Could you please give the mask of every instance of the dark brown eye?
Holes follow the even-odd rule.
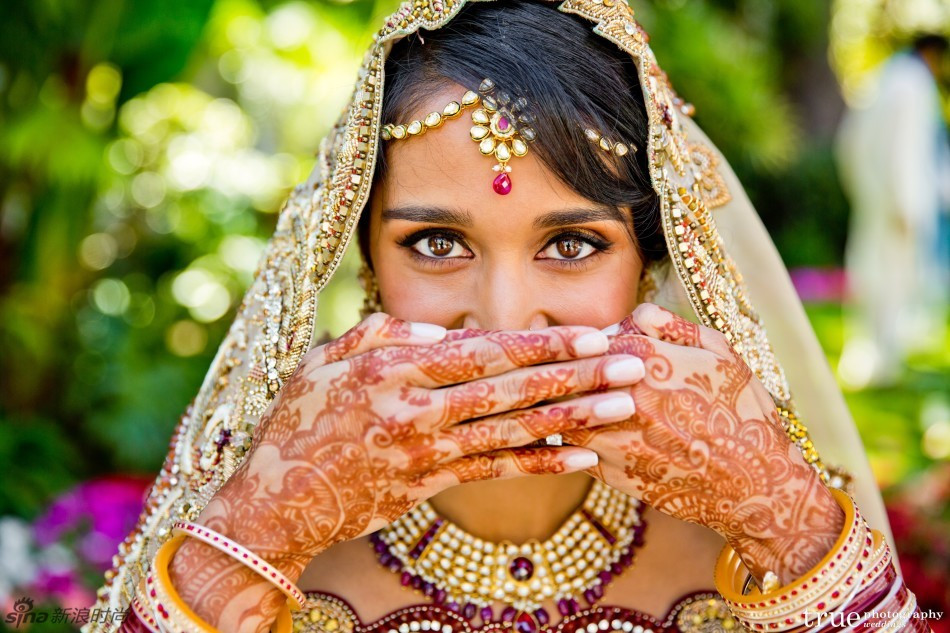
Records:
[[[579,256],[583,249],[585,242],[576,238],[571,237],[557,241],[557,251],[560,256],[566,259],[573,259]]]
[[[427,245],[429,250],[434,256],[443,257],[448,255],[452,252],[454,244],[453,240],[448,239],[443,236],[432,236],[428,238]]]

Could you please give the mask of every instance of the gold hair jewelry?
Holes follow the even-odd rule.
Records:
[[[507,195],[512,191],[511,168],[507,163],[514,156],[525,156],[528,151],[528,143],[536,139],[536,132],[530,125],[534,120],[534,115],[526,111],[527,101],[523,97],[513,100],[509,94],[502,91],[495,95],[495,83],[486,77],[480,84],[478,92],[467,91],[459,101],[453,101],[446,105],[441,112],[433,111],[420,120],[414,120],[407,124],[386,124],[381,129],[382,140],[399,140],[423,134],[428,129],[440,127],[445,120],[458,117],[464,108],[482,105],[472,112],[473,127],[469,130],[472,140],[478,143],[480,152],[487,156],[493,156],[498,162],[491,168],[498,173],[492,183],[493,190],[500,195]],[[588,128],[584,134],[602,149],[622,158],[631,150],[638,151],[635,145],[609,141],[596,131]]]
[[[631,143],[630,145],[620,142],[615,142],[611,141],[592,128],[586,128],[584,132],[587,139],[596,145],[601,149],[608,153],[612,153],[619,157],[625,156],[631,150],[634,152],[638,151],[637,146]]]

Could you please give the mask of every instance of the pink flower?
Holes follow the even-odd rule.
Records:
[[[111,476],[84,482],[57,498],[43,515],[34,524],[34,535],[38,545],[45,546],[66,539],[70,540],[75,552],[82,561],[103,571],[108,568],[120,542],[134,527],[144,503],[145,492],[151,480],[139,477],[125,476]]]

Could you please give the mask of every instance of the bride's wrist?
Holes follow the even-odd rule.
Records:
[[[733,539],[728,539],[730,545],[741,558],[761,587],[768,572],[772,572],[780,585],[788,584],[805,574],[821,561],[833,547],[844,526],[845,514],[826,487],[819,482],[801,503],[797,504],[797,510],[785,524],[777,520],[767,533],[749,533]]]
[[[247,505],[253,502],[249,499],[242,502],[232,502],[218,493],[207,505],[196,520],[198,524],[205,526],[235,541],[278,569],[283,574],[295,582],[311,559],[326,548],[316,548],[313,552],[306,550],[290,534],[279,528],[285,525],[293,525],[293,520],[283,520],[265,508],[252,508]]]

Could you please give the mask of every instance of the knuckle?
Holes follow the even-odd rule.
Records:
[[[658,321],[662,315],[662,308],[656,304],[652,303],[641,303],[634,309],[633,314],[635,320],[639,322],[649,323],[653,323]]]
[[[500,478],[504,477],[508,470],[507,465],[507,460],[504,455],[490,455],[490,463],[489,468],[492,478]]]
[[[503,446],[508,446],[530,440],[533,436],[532,430],[535,426],[535,421],[538,415],[536,411],[524,411],[506,415],[503,419],[499,429],[499,438],[504,442]]]
[[[701,330],[711,345],[723,350],[730,350],[732,347],[725,335],[720,331],[716,329],[703,326],[701,326]]]
[[[375,312],[366,317],[363,323],[372,333],[383,331],[389,323],[392,317],[382,312]]]
[[[522,400],[523,394],[523,387],[524,381],[520,376],[514,375],[507,375],[500,379],[498,392],[502,399],[503,403],[514,403],[518,404]]]

